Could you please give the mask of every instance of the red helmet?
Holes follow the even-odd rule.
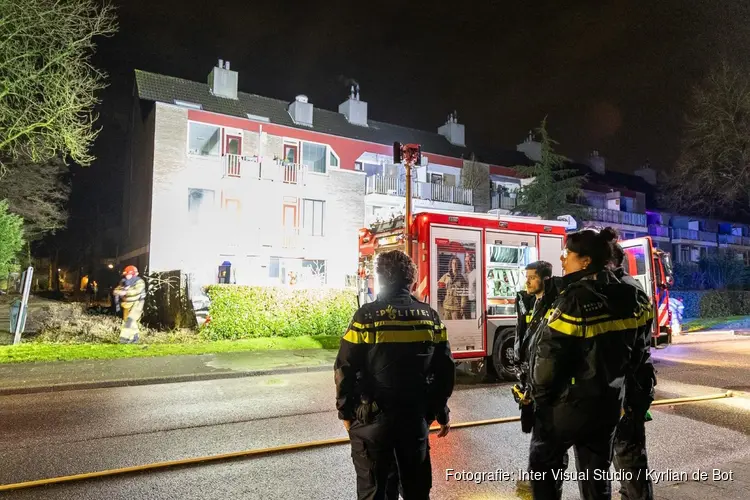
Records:
[[[135,266],[131,265],[128,266],[123,269],[123,275],[132,274],[138,274],[138,270]]]

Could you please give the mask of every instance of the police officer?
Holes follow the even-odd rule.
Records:
[[[611,227],[599,231],[585,229],[568,235],[561,259],[564,272],[560,290],[544,320],[533,334],[529,360],[531,395],[534,405],[534,427],[532,433],[529,458],[533,493],[536,500],[560,499],[562,494],[562,474],[567,466],[566,459],[569,447],[574,447],[578,472],[587,472],[588,479],[579,479],[579,493],[584,500],[611,499],[611,482],[596,475],[595,470],[606,471],[611,467],[612,445],[623,403],[623,390],[632,348],[640,328],[650,313],[638,291],[631,286],[620,282],[608,269],[617,235]]]
[[[455,380],[455,369],[445,328],[436,311],[410,295],[416,276],[416,267],[410,258],[398,249],[380,255],[375,266],[382,290],[375,301],[364,305],[357,310],[343,339],[334,365],[338,414],[350,436],[353,463],[357,476],[357,499],[362,500],[381,500],[386,498],[386,489],[394,490],[395,459],[404,500],[428,499],[432,483],[429,449],[429,426],[436,418],[441,427],[437,437],[446,437],[450,428],[447,402],[452,393]]]
[[[650,500],[654,499],[652,482],[646,473],[648,466],[645,426],[649,407],[654,399],[654,387],[656,383],[655,371],[650,354],[652,318],[648,318],[639,329],[634,352],[638,354],[632,361],[630,373],[626,380],[626,385],[623,415],[618,425],[614,443],[614,462],[616,470],[625,472],[621,482],[620,495],[623,500]],[[623,265],[625,253],[620,245],[614,245],[613,272],[618,279],[642,291],[642,284],[624,272]]]
[[[514,347],[515,361],[521,372],[520,376],[524,377],[524,369],[528,362],[528,347],[529,339],[526,334],[529,325],[534,317],[538,317],[541,311],[542,317],[545,312],[542,300],[545,294],[545,287],[549,288],[549,281],[552,277],[552,265],[545,261],[536,261],[526,266],[526,276],[525,291],[518,292],[516,302],[517,324]]]
[[[520,291],[517,295],[516,303],[517,323],[514,350],[516,367],[519,383],[511,389],[521,412],[521,425],[524,434],[532,431],[534,419],[533,406],[528,394],[528,367],[530,336],[526,333],[533,331],[535,326],[542,320],[555,295],[552,277],[552,264],[545,261],[537,261],[525,266],[526,274],[525,291]],[[516,489],[526,491],[530,490],[531,486],[528,480],[516,478]]]

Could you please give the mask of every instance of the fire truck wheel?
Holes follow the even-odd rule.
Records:
[[[516,374],[513,368],[512,362],[514,355],[514,350],[515,330],[511,328],[498,330],[495,337],[495,341],[493,346],[492,359],[492,365],[497,376],[502,379],[509,381],[517,380]]]

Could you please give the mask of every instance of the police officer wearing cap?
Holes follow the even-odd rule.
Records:
[[[357,499],[362,500],[398,499],[397,485],[400,478],[403,499],[407,500],[428,499],[432,481],[429,447],[429,426],[436,419],[440,426],[438,437],[446,437],[450,428],[447,402],[452,393],[455,381],[455,368],[447,338],[447,332],[436,311],[410,294],[416,278],[416,267],[410,258],[398,249],[380,254],[375,267],[382,290],[375,301],[357,309],[341,344],[335,364],[336,406],[350,437],[352,458],[357,477]],[[393,478],[397,465],[398,479]]]
[[[656,372],[650,355],[652,318],[648,318],[639,329],[634,352],[641,354],[633,358],[630,372],[626,380],[625,398],[621,420],[618,425],[614,443],[614,462],[616,470],[625,472],[621,481],[620,495],[622,500],[650,500],[654,498],[652,481],[647,473],[648,469],[645,423],[649,419],[648,410],[654,399],[654,387],[656,383]],[[624,271],[623,264],[625,253],[620,245],[616,243],[612,262],[613,274],[621,281],[643,291],[641,283]]]
[[[617,279],[609,269],[617,234],[611,227],[599,231],[585,229],[568,235],[561,259],[564,272],[559,292],[544,320],[533,334],[530,355],[530,391],[534,406],[534,420],[529,455],[532,489],[535,500],[560,499],[562,495],[562,481],[560,476],[567,467],[568,448],[574,447],[578,472],[587,472],[587,478],[578,481],[581,498],[588,500],[611,499],[611,482],[597,475],[594,471],[608,471],[611,465],[612,445],[623,405],[625,382],[633,357],[643,355],[632,351],[639,331],[651,313],[643,293]]]

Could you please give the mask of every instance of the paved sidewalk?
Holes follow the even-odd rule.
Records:
[[[712,468],[703,470],[704,474],[698,477],[708,477],[704,480],[694,480],[692,475],[698,471],[668,471],[672,474],[681,474],[686,473],[688,477],[686,481],[682,479],[673,481],[665,475],[666,481],[655,484],[654,488],[655,498],[659,500],[711,500],[750,499],[750,454],[743,458],[729,463],[719,464]],[[716,475],[716,480],[714,480],[714,472]],[[655,471],[660,473],[665,471]]]
[[[104,360],[87,360],[56,362],[16,363],[0,364],[0,395],[59,391],[160,383],[167,383],[299,372],[331,370],[338,350],[311,349],[290,351],[277,350],[144,358],[128,358]]]

